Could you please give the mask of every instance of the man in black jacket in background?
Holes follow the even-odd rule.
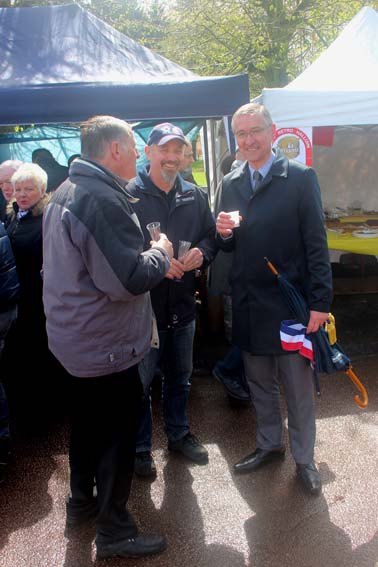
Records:
[[[33,151],[32,156],[32,162],[38,164],[41,168],[45,170],[48,176],[47,193],[51,192],[55,190],[67,179],[69,170],[68,167],[61,165],[53,156],[50,151],[44,148],[40,148]]]

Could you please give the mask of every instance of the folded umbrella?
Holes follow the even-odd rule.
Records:
[[[318,331],[310,334],[314,352],[314,363],[315,379],[318,372],[332,373],[338,371],[344,371],[353,382],[361,393],[362,400],[358,394],[354,396],[355,403],[362,408],[368,407],[368,395],[365,388],[353,371],[351,361],[336,342],[331,345],[328,334],[324,327],[320,327]],[[309,319],[309,310],[304,298],[287,278],[280,274],[273,264],[265,257],[266,262],[268,267],[276,277],[282,294],[294,317],[303,325],[307,326]],[[318,384],[317,389],[319,393]]]

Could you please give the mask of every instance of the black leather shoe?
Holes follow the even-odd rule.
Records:
[[[244,473],[251,472],[266,464],[283,459],[285,454],[285,449],[277,450],[273,450],[269,451],[257,448],[253,453],[247,456],[234,465],[234,473]]]
[[[243,402],[250,402],[250,395],[249,393],[242,384],[240,378],[238,381],[236,378],[223,374],[216,365],[212,371],[213,376],[223,385],[228,395],[236,400],[239,400]]]
[[[163,536],[151,535],[147,535],[143,536],[137,536],[106,544],[97,545],[97,558],[102,559],[113,557],[140,557],[147,556],[159,553],[165,550],[167,546],[166,540]]]
[[[176,441],[168,441],[168,449],[171,451],[179,452],[188,459],[199,464],[204,464],[208,463],[208,453],[206,449],[193,434],[189,432],[182,438]]]
[[[98,512],[97,498],[93,497],[94,498],[89,500],[83,501],[73,501],[71,497],[67,497],[66,502],[66,528],[76,528],[91,522],[97,518]]]
[[[322,488],[322,484],[320,474],[315,466],[314,462],[307,464],[297,464],[297,474],[299,479],[306,490],[308,492],[313,495],[319,495]]]
[[[157,471],[155,463],[152,456],[151,452],[147,451],[136,453],[135,459],[134,470],[135,474],[143,478],[152,480],[156,478]]]

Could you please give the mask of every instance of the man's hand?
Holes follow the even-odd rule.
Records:
[[[170,267],[168,271],[165,276],[169,279],[181,279],[184,274],[184,264],[172,257]]]
[[[224,238],[229,237],[232,233],[235,226],[235,222],[231,218],[230,214],[222,211],[218,214],[216,222],[216,231]]]
[[[191,248],[185,256],[183,260],[184,270],[185,272],[200,268],[203,263],[203,252],[198,248]]]
[[[307,334],[318,331],[319,327],[323,325],[326,321],[328,319],[329,313],[326,313],[314,311],[310,311],[310,318],[307,327],[306,332]]]
[[[170,260],[172,260],[173,256],[173,248],[172,244],[164,233],[161,233],[160,237],[158,241],[151,241],[151,248],[157,247],[162,248],[166,251],[168,255]]]

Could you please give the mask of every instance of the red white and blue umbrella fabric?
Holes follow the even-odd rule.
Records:
[[[309,310],[304,298],[289,280],[281,274],[269,260],[265,258],[268,267],[277,279],[280,290],[296,321],[282,321],[281,326],[281,344],[285,350],[297,351],[310,360],[313,365],[316,377],[319,372],[330,374],[339,371],[344,371],[357,387],[361,395],[354,395],[355,403],[362,408],[366,408],[368,404],[368,395],[365,388],[353,370],[350,358],[345,354],[336,341],[331,345],[328,334],[322,326],[317,332],[306,335],[305,331],[309,320]]]

